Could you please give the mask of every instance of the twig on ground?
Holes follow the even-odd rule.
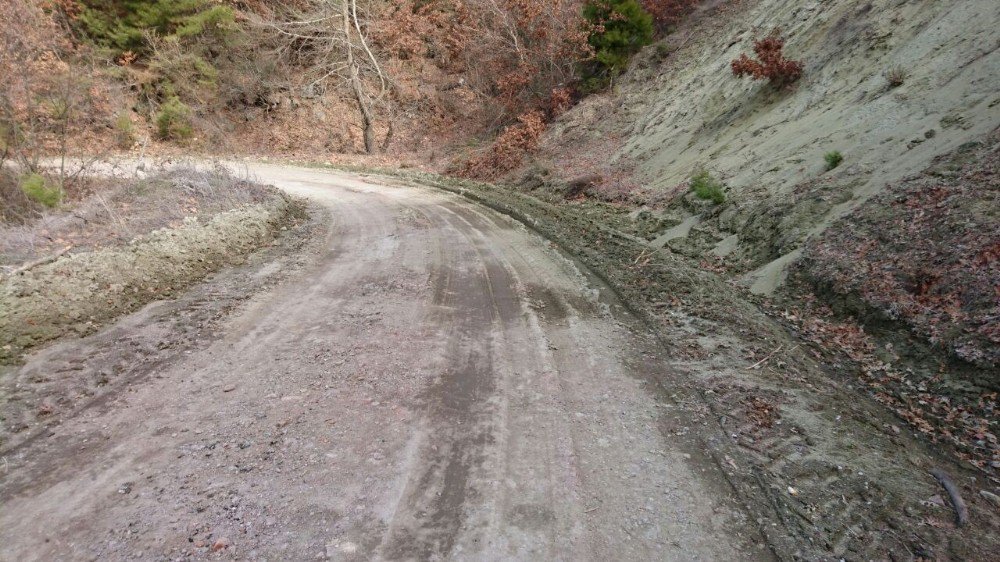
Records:
[[[768,359],[774,357],[774,354],[782,350],[785,346],[785,344],[780,344],[775,350],[770,353],[768,353],[766,357],[755,363],[746,368],[750,371],[766,363]]]
[[[73,246],[70,245],[57,252],[54,254],[31,261],[13,270],[10,274],[12,276],[19,274],[38,266],[54,261],[71,250]]]
[[[780,344],[777,348],[765,357],[753,365],[747,368],[747,370],[752,370],[757,368],[761,366],[769,360],[776,354],[783,349],[784,344]],[[797,344],[788,350],[790,352],[797,348],[799,345]]]

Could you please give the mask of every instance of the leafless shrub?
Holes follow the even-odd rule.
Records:
[[[60,199],[75,188],[69,184],[77,178],[66,169],[66,157],[73,147],[74,140],[112,123],[116,98],[95,79],[92,66],[69,42],[68,35],[55,14],[42,10],[41,3],[28,0],[8,0],[0,3],[0,125],[0,169],[6,169],[4,201],[17,201],[19,196],[10,189],[10,178],[17,180],[26,174],[42,174],[41,159],[55,157],[60,159],[59,165],[45,172],[45,181],[57,188]],[[4,212],[2,219],[9,220],[25,209],[19,206],[20,211]],[[86,149],[91,153],[97,152],[91,143]]]
[[[270,18],[253,14],[251,20],[259,32],[269,34],[268,41],[276,45],[274,54],[278,59],[297,66],[307,78],[301,89],[311,95],[322,93],[329,87],[342,87],[349,90],[357,103],[361,116],[365,151],[371,153],[379,149],[375,136],[377,118],[387,114],[387,97],[391,84],[368,38],[369,16],[356,0],[333,2],[322,0],[303,0],[282,6],[271,6]]]
[[[885,71],[884,74],[889,89],[896,88],[904,84],[905,81],[908,76],[907,70],[901,66],[895,66]]]

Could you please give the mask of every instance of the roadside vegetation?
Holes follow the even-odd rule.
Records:
[[[722,183],[705,170],[701,170],[692,177],[690,181],[690,188],[699,199],[708,200],[716,204],[720,204],[725,201],[725,197]]]
[[[230,2],[206,0],[13,0],[2,7],[0,71],[19,78],[0,86],[0,136],[5,139],[0,167],[8,163],[30,173],[52,174],[38,166],[39,156],[144,149],[151,143],[218,150],[253,143],[268,149],[322,141],[323,135],[309,129],[316,123],[292,110],[306,105],[323,114],[331,102],[347,116],[322,147],[346,152],[385,153],[395,150],[451,150],[451,171],[467,177],[496,178],[517,167],[536,147],[548,124],[587,95],[608,89],[642,47],[670,32],[703,2],[699,0],[553,0],[543,3],[518,0],[473,0],[454,2],[325,0]],[[64,191],[73,178],[46,179]],[[453,151],[453,146],[472,141],[473,150]],[[251,126],[263,118],[269,127]]]
[[[16,360],[25,350],[66,334],[85,334],[151,300],[168,295],[227,264],[240,262],[246,255],[271,240],[280,227],[294,221],[293,203],[279,191],[236,178],[221,168],[208,172],[182,168],[157,173],[145,179],[90,179],[91,192],[58,208],[39,209],[33,217],[0,223],[0,325],[0,363]]]
[[[825,161],[827,170],[832,170],[837,167],[841,164],[843,160],[843,156],[840,151],[835,150],[828,152],[823,156]]]
[[[118,178],[88,177],[77,184],[85,189],[71,192],[57,203],[54,194],[47,203],[32,201],[31,212],[18,215],[8,214],[0,222],[0,273],[36,259],[43,258],[68,247],[77,252],[125,244],[134,238],[162,228],[174,228],[193,221],[204,222],[217,213],[266,201],[274,193],[262,186],[236,178],[221,168],[206,172],[188,168],[178,168],[167,171],[158,171],[147,177]],[[38,185],[44,185],[42,175],[31,176]]]
[[[742,54],[731,62],[731,69],[734,75],[738,77],[748,76],[756,80],[766,80],[778,87],[787,86],[798,80],[803,74],[803,63],[786,58],[783,52],[785,41],[779,29],[774,29],[769,35],[754,42],[753,49],[756,58],[752,58],[746,54]]]

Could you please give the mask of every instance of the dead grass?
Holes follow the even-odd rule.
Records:
[[[176,227],[192,220],[204,222],[214,214],[265,200],[267,192],[264,187],[233,176],[221,168],[208,172],[185,168],[157,172],[144,179],[99,179],[81,180],[66,206],[48,211],[26,199],[17,187],[16,181],[3,177],[1,196],[4,204],[5,220],[0,226],[0,264],[9,268],[70,246],[79,251],[123,244],[136,237],[164,227]]]

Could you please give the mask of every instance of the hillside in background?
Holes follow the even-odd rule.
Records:
[[[359,153],[431,161],[455,148],[496,133],[530,112],[556,113],[571,104],[584,82],[596,90],[624,69],[628,56],[652,38],[654,19],[634,0],[614,0],[615,7],[586,14],[584,0],[555,0],[544,4],[514,0],[396,1],[261,0],[216,2],[212,0],[12,0],[3,7],[1,68],[18,79],[4,85],[0,105],[12,151],[59,150],[70,136],[70,149],[132,150],[144,145],[161,152],[174,150],[292,156],[314,158]],[[604,44],[594,39],[617,33],[625,25],[627,35]],[[630,29],[634,22],[616,17],[620,12],[638,20],[639,30]],[[86,133],[91,141],[73,144]]]

